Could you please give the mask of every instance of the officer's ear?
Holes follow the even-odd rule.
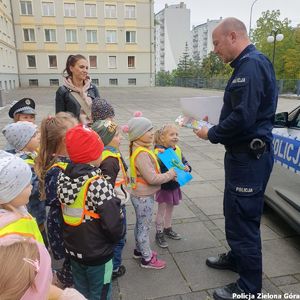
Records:
[[[229,36],[230,34],[230,39],[232,43],[235,43],[237,40],[237,33],[234,31],[230,32]]]

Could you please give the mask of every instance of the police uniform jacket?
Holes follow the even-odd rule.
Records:
[[[81,108],[80,104],[78,102],[74,97],[71,92],[72,92],[72,90],[63,85],[58,88],[58,89],[56,93],[55,104],[56,102],[56,113],[63,111],[64,112],[70,112],[72,113],[79,119]],[[99,91],[95,85],[91,83],[90,87],[87,91],[87,96],[91,98],[92,100],[96,98],[96,97],[100,97]]]
[[[65,171],[60,173],[58,177],[57,193],[59,201],[64,205],[68,205],[74,202],[79,192],[84,184],[89,178],[100,175],[101,177],[91,182],[86,195],[85,208],[100,215],[99,219],[86,216],[80,225],[75,226],[64,223],[63,228],[63,234],[66,251],[72,259],[77,261],[82,264],[91,266],[96,265],[101,265],[112,259],[114,246],[123,236],[125,232],[125,228],[123,224],[123,217],[120,206],[120,200],[116,197],[112,186],[102,175],[100,169],[86,164],[77,164],[69,163]]]
[[[219,124],[211,128],[208,132],[208,139],[213,143],[220,143],[226,146],[240,145],[244,143],[248,143],[254,138],[259,138],[269,144],[272,140],[272,131],[278,96],[275,77],[273,67],[270,61],[251,44],[244,49],[241,53],[230,65],[233,69],[233,73],[225,89],[223,106],[220,115]]]

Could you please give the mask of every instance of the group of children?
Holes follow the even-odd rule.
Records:
[[[140,260],[140,266],[144,268],[163,269],[167,264],[158,258],[156,252],[151,250],[149,236],[152,220],[155,200],[159,203],[156,218],[156,243],[163,248],[168,247],[165,237],[177,240],[182,237],[171,228],[173,208],[181,199],[180,187],[176,180],[176,173],[174,169],[168,170],[156,155],[171,147],[185,166],[185,171],[190,172],[191,168],[178,147],[178,128],[173,124],[167,124],[155,132],[152,122],[137,112],[123,128],[116,123],[114,109],[106,100],[98,98],[93,99],[91,128],[82,125],[71,113],[63,112],[43,119],[39,128],[35,124],[35,104],[32,99],[24,98],[12,105],[8,115],[15,121],[5,126],[2,131],[8,143],[7,152],[0,151],[0,259],[5,265],[0,271],[0,291],[4,290],[3,299],[111,299],[111,280],[125,274],[126,269],[122,262],[122,252],[126,239],[126,202],[130,199],[134,207],[136,215],[136,224],[134,229],[135,243],[133,257]],[[123,132],[127,133],[129,141],[129,170],[119,149]],[[51,272],[51,262],[46,247],[54,260],[63,260],[62,267]],[[22,288],[15,292],[18,280],[22,281]],[[11,258],[12,248],[15,254]],[[47,219],[46,230],[44,224]]]

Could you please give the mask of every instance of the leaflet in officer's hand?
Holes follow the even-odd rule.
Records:
[[[205,126],[205,127],[210,128],[214,126],[214,125],[206,121],[202,120],[197,120],[192,117],[181,115],[176,118],[175,123],[181,127],[185,127],[193,129],[199,129]]]

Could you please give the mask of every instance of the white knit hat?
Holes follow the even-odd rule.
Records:
[[[0,204],[8,203],[21,193],[31,182],[32,174],[31,170],[27,163],[26,163],[20,158],[6,152],[0,149]]]
[[[12,147],[18,151],[22,150],[29,142],[33,136],[37,131],[37,125],[30,122],[24,121],[20,121],[15,123],[11,123],[7,125],[3,128],[2,132],[8,142]]]

